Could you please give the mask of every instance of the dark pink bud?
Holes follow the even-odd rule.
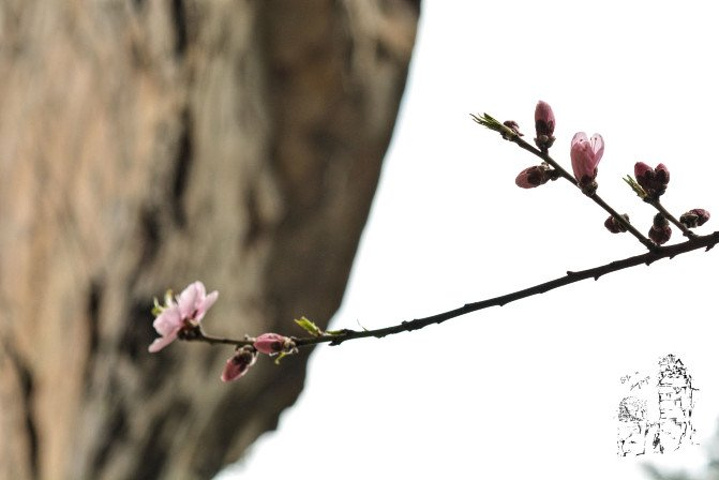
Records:
[[[669,171],[665,165],[659,164],[655,169],[642,162],[636,162],[634,170],[637,183],[642,187],[651,198],[656,199],[665,193],[670,177]]]
[[[257,354],[256,350],[250,346],[244,346],[237,349],[234,355],[227,360],[226,364],[221,376],[221,380],[224,382],[229,382],[240,378],[245,375],[251,366],[255,363]]]
[[[552,178],[551,174],[552,170],[546,165],[535,165],[524,170],[516,177],[515,182],[517,186],[527,189],[536,187],[545,183]]]
[[[294,347],[294,343],[290,338],[274,333],[266,333],[257,337],[253,345],[259,352],[270,355],[278,354],[283,351],[291,349]]]
[[[610,232],[615,234],[618,233],[626,232],[627,228],[613,216],[610,216],[604,223],[604,225]],[[626,213],[621,216],[629,223],[629,217]]]
[[[671,238],[672,232],[670,225],[665,225],[662,227],[652,226],[649,231],[649,238],[657,244],[662,245],[667,242]]]
[[[660,227],[662,227],[668,225],[668,221],[661,213],[657,213],[653,218],[653,226]]]
[[[667,242],[671,238],[672,232],[671,228],[668,223],[667,219],[660,213],[655,215],[653,220],[653,224],[648,234],[649,238],[657,244],[661,245]]]
[[[710,213],[703,209],[693,209],[683,214],[680,218],[680,222],[689,228],[694,228],[698,226],[702,226],[704,224],[710,219]]]
[[[634,172],[637,179],[644,176],[647,172],[653,171],[653,170],[650,166],[643,162],[637,162],[634,167]]]
[[[550,105],[543,101],[539,101],[535,109],[535,123],[536,135],[535,142],[540,149],[541,150],[546,152],[553,144],[555,140],[553,134],[555,127],[555,118]]]

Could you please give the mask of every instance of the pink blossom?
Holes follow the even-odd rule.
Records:
[[[603,138],[598,134],[594,134],[589,140],[584,132],[580,132],[575,134],[571,142],[571,149],[570,153],[573,171],[575,178],[582,184],[587,183],[596,177],[596,169],[603,155],[604,149],[604,145]]]
[[[217,300],[218,292],[214,291],[207,296],[203,282],[196,281],[185,288],[181,294],[174,300],[170,298],[166,300],[166,305],[161,308],[161,312],[153,322],[153,326],[160,336],[149,347],[149,352],[154,353],[159,351],[175,340],[181,330],[197,327],[207,311]]]
[[[284,336],[274,333],[264,333],[256,338],[253,345],[259,352],[270,355],[278,354],[285,349],[285,347],[290,339]]]
[[[227,360],[226,364],[220,377],[223,382],[229,382],[240,378],[245,375],[251,366],[255,363],[257,354],[254,348],[249,346],[244,346],[238,349],[233,356]]]

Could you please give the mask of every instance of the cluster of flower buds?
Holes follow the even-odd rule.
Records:
[[[627,230],[624,224],[617,220],[614,216],[609,216],[603,225],[613,234],[626,232]],[[629,216],[626,214],[621,214],[622,218],[629,224]]]
[[[653,224],[649,231],[648,235],[650,239],[658,245],[662,245],[670,239],[672,234],[672,230],[666,218],[660,213],[655,215],[653,220]]]
[[[535,109],[535,126],[536,134],[535,143],[540,150],[546,153],[553,144],[556,138],[553,135],[555,127],[555,117],[550,105],[543,101],[539,101]]]
[[[683,214],[680,218],[680,222],[684,225],[689,228],[695,228],[704,224],[710,219],[710,214],[707,210],[701,209],[693,209]]]
[[[597,187],[596,179],[598,165],[604,153],[604,144],[602,136],[595,133],[589,140],[585,132],[578,132],[574,136],[571,142],[571,147],[570,154],[573,172],[578,184],[584,193],[588,195],[595,194]]]
[[[637,162],[634,167],[634,171],[637,183],[644,189],[649,198],[655,200],[665,193],[668,184],[670,179],[670,175],[666,166],[660,163],[656,168],[652,168],[648,165],[642,162]]]

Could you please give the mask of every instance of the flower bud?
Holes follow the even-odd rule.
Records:
[[[517,186],[527,189],[534,188],[545,183],[551,179],[553,170],[547,165],[536,165],[523,170],[516,178],[515,182]]]
[[[229,382],[240,378],[246,374],[249,369],[256,361],[257,351],[251,346],[246,345],[238,348],[233,356],[227,360],[226,364],[221,376],[221,380],[224,382]]]
[[[657,199],[665,193],[670,177],[669,171],[666,166],[659,163],[655,169],[642,162],[636,162],[634,170],[637,183],[642,187],[651,198]]]
[[[274,355],[286,350],[290,350],[294,347],[294,343],[290,338],[274,333],[266,333],[257,337],[254,342],[253,345],[259,352],[270,355]]]
[[[662,245],[668,241],[671,237],[672,231],[670,225],[665,225],[664,227],[660,227],[652,226],[649,232],[649,238],[657,244]]]
[[[627,231],[627,228],[614,217],[610,215],[604,223],[604,226],[613,234],[625,232]],[[621,214],[628,224],[629,222],[629,216],[626,214]]]
[[[595,180],[597,173],[597,166],[603,155],[604,147],[603,138],[598,134],[594,134],[589,140],[584,132],[579,132],[572,138],[570,153],[573,171],[575,177],[584,194],[592,195],[597,188]]]
[[[555,140],[553,134],[555,127],[555,118],[550,105],[543,101],[539,101],[535,109],[535,128],[537,137],[535,139],[535,143],[541,151],[546,152],[553,144]]]
[[[668,221],[661,213],[657,213],[653,218],[653,226],[658,227],[662,227],[668,225]]]
[[[656,174],[657,181],[666,186],[669,182],[670,178],[670,174],[668,168],[663,164],[661,163],[657,165],[655,170]]]
[[[517,122],[512,120],[508,120],[504,122],[503,121],[503,125],[507,127],[511,130],[518,136],[523,136],[519,129],[519,126]],[[502,136],[505,140],[510,140],[509,135],[503,133]]]
[[[710,214],[707,210],[701,209],[693,209],[683,214],[680,218],[680,222],[689,228],[694,228],[698,226],[701,226],[707,222],[710,218]]]
[[[648,237],[658,245],[662,245],[665,243],[671,238],[672,232],[671,228],[668,223],[667,219],[659,212],[653,219],[653,224],[649,231]]]

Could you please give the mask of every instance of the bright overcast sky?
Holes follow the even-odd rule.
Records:
[[[557,120],[553,157],[569,169],[569,142],[576,131],[601,132],[605,141],[605,155],[599,167],[599,194],[646,233],[653,214],[621,181],[637,161],[667,164],[672,176],[663,204],[676,215],[700,206],[717,214],[699,233],[719,230],[719,154],[717,150],[719,95],[717,12],[713,2],[623,1],[424,1],[417,46],[400,118],[341,312],[333,319],[333,328],[375,328],[439,312],[560,277],[568,270],[582,270],[645,250],[631,235],[611,235],[601,226],[607,215],[563,180],[529,191],[514,186],[515,175],[538,160],[471,121],[469,114],[487,112],[500,119],[516,119],[531,142],[534,107],[539,98],[552,104]],[[297,404],[282,416],[278,431],[260,438],[243,464],[221,479],[283,477],[323,479],[396,478],[643,478],[637,459],[617,457],[617,406],[624,393],[619,377],[639,371],[655,374],[657,358],[672,352],[684,361],[697,386],[694,424],[700,446],[649,458],[666,465],[697,466],[719,415],[719,357],[716,303],[719,251],[691,254],[572,285],[540,296],[466,316],[416,332],[317,349],[311,359],[306,388]],[[252,381],[252,373],[228,389]]]

